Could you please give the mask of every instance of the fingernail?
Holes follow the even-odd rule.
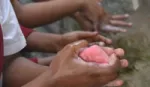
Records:
[[[131,26],[134,24],[132,23],[127,24],[130,26]]]
[[[99,42],[99,46],[105,46],[105,43],[103,42]]]
[[[128,67],[129,64],[127,60],[121,60],[122,67]]]
[[[126,14],[123,16],[128,17],[129,17],[129,14]]]
[[[124,82],[122,81],[118,81],[115,83],[119,86],[122,86]]]
[[[112,40],[108,39],[106,39],[108,44],[111,44],[112,42]]]
[[[116,50],[115,48],[115,53],[116,55],[121,57],[122,55],[123,57],[125,53],[123,49],[119,48],[117,48]]]
[[[119,31],[123,32],[127,32],[127,30],[125,29],[123,29]]]

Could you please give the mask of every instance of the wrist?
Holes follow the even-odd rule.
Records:
[[[55,81],[55,80],[50,69],[47,70],[39,76],[33,80],[21,87],[54,87]]]
[[[48,70],[44,73],[45,75],[44,87],[54,87],[54,86],[56,82],[55,74],[54,76],[51,71],[52,70]]]
[[[56,34],[49,34],[47,38],[51,39],[52,40],[48,40],[46,43],[48,44],[43,45],[46,47],[44,47],[47,51],[48,52],[58,52],[61,47],[62,39],[62,35]]]
[[[56,52],[60,51],[64,45],[64,41],[65,43],[63,36],[64,35],[60,35],[56,36],[58,37],[57,43],[55,43],[55,46]]]

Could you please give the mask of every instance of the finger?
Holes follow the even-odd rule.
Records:
[[[113,73],[108,75],[104,74],[102,75],[104,76],[100,76],[98,80],[99,80],[99,83],[103,83],[100,85],[103,85],[99,87],[106,87],[104,85],[108,84],[110,82],[115,80],[118,76],[118,74],[115,74]],[[95,87],[95,86],[94,85],[94,87]],[[97,87],[97,86],[96,85],[96,87]]]
[[[97,35],[95,39],[94,37],[93,41],[97,42],[95,41],[101,41],[106,43],[107,44],[111,44],[112,42],[112,40],[101,35]]]
[[[103,46],[101,47],[105,46],[105,43],[100,41],[101,42],[95,42],[89,43],[89,47],[93,45]]]
[[[124,26],[131,27],[132,25],[132,23],[128,23],[124,21],[115,20],[111,20],[109,21],[111,25],[120,26]]]
[[[109,25],[104,25],[104,27],[103,25],[101,30],[107,32],[111,32],[115,33],[120,32],[126,32],[126,29],[122,29],[119,27],[117,27]]]
[[[84,39],[89,38],[93,37],[91,38],[96,37],[97,34],[98,36],[98,32],[91,32],[85,31],[87,32],[83,31],[79,31],[81,32],[77,32],[77,35],[79,39]]]
[[[121,65],[120,60],[115,56],[117,55],[113,54],[109,57],[109,61],[108,64],[97,64],[93,65],[92,69],[95,70],[97,70],[96,74],[97,73],[101,73],[102,74],[109,75],[115,73],[117,73],[121,67]]]
[[[120,59],[121,67],[124,68],[128,67],[129,64],[127,60],[126,59],[122,59],[121,61]]]
[[[105,43],[100,41],[100,43],[99,41],[97,45],[101,46],[105,46]]]
[[[120,20],[124,19],[127,19],[129,16],[129,14],[125,14],[123,15],[114,15],[111,17],[112,19],[117,20],[122,19]]]
[[[102,48],[109,56],[113,54],[114,53],[114,49],[109,47],[102,47]]]
[[[80,51],[80,49],[85,48],[88,46],[88,42],[85,40],[79,40],[81,41],[77,41],[73,43],[67,45],[57,54],[60,55],[58,54],[64,54],[65,58],[69,59],[67,60],[72,59],[76,57],[74,56],[78,56],[78,54]],[[62,55],[62,56],[63,56],[64,55]]]
[[[93,36],[95,35],[91,36],[87,37],[88,36],[84,37],[83,36],[82,34],[82,38],[79,39],[85,39],[89,42],[93,44],[93,42],[98,42],[102,41],[101,42],[100,44],[104,44],[102,42],[106,43],[107,44],[111,44],[112,42],[112,40],[101,35],[97,35]],[[96,33],[96,32],[95,31],[95,33]],[[94,43],[94,44],[95,44],[96,43]]]
[[[99,25],[100,23],[99,22],[95,22],[93,25],[94,29],[94,31],[99,32],[100,28],[99,30]]]
[[[124,56],[125,53],[123,49],[119,48],[117,49],[114,50],[114,51],[117,56],[120,57]]]
[[[81,50],[79,49],[86,48],[88,46],[88,42],[85,40],[79,40],[81,41],[77,41],[73,43],[72,43],[69,45],[72,50],[76,53],[77,53]]]
[[[114,53],[110,55],[109,60],[109,65],[112,66],[114,66],[112,67],[116,69],[120,68],[120,62],[116,54]]]
[[[75,18],[77,22],[78,22],[81,27],[81,29],[85,30],[86,31],[90,31],[93,27],[91,23],[86,19],[83,17],[82,16],[79,12],[75,14]]]
[[[93,25],[88,21],[84,21],[84,23],[79,25],[81,26],[81,28],[85,31],[92,31],[93,29]]]
[[[102,87],[119,87],[123,85],[124,84],[123,80],[115,80],[111,82],[104,86]]]

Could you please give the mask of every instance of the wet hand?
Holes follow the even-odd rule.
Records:
[[[125,54],[120,52],[116,53],[107,53],[110,54],[110,58],[109,63],[108,65],[103,65],[96,63],[91,63],[83,61],[78,55],[79,51],[80,53],[81,48],[84,48],[88,46],[88,42],[84,40],[80,40],[82,41],[75,42],[66,46],[59,52],[58,53],[52,62],[50,66],[50,68],[52,71],[53,76],[56,78],[55,81],[56,82],[55,86],[60,87],[58,86],[69,87],[99,87],[104,85],[111,81],[116,79],[118,75],[118,73],[117,73],[120,68],[124,67],[123,64],[125,60],[120,59],[120,56]],[[106,48],[103,49],[107,52],[109,50]]]
[[[91,43],[94,42],[100,42],[101,41],[105,43],[106,44],[110,44],[113,42],[111,40],[103,36],[98,34],[97,32],[83,31],[75,31],[73,32],[67,33],[63,35],[62,36],[62,40],[61,38],[60,45],[58,47],[59,51],[60,50],[66,45],[73,42],[80,40],[86,40]]]

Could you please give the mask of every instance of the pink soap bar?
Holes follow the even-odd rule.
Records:
[[[107,54],[108,53],[105,53],[103,49],[100,47],[96,45],[94,45],[90,47],[83,50],[79,55],[84,61],[89,62],[103,63],[108,63],[108,58],[109,58]]]

